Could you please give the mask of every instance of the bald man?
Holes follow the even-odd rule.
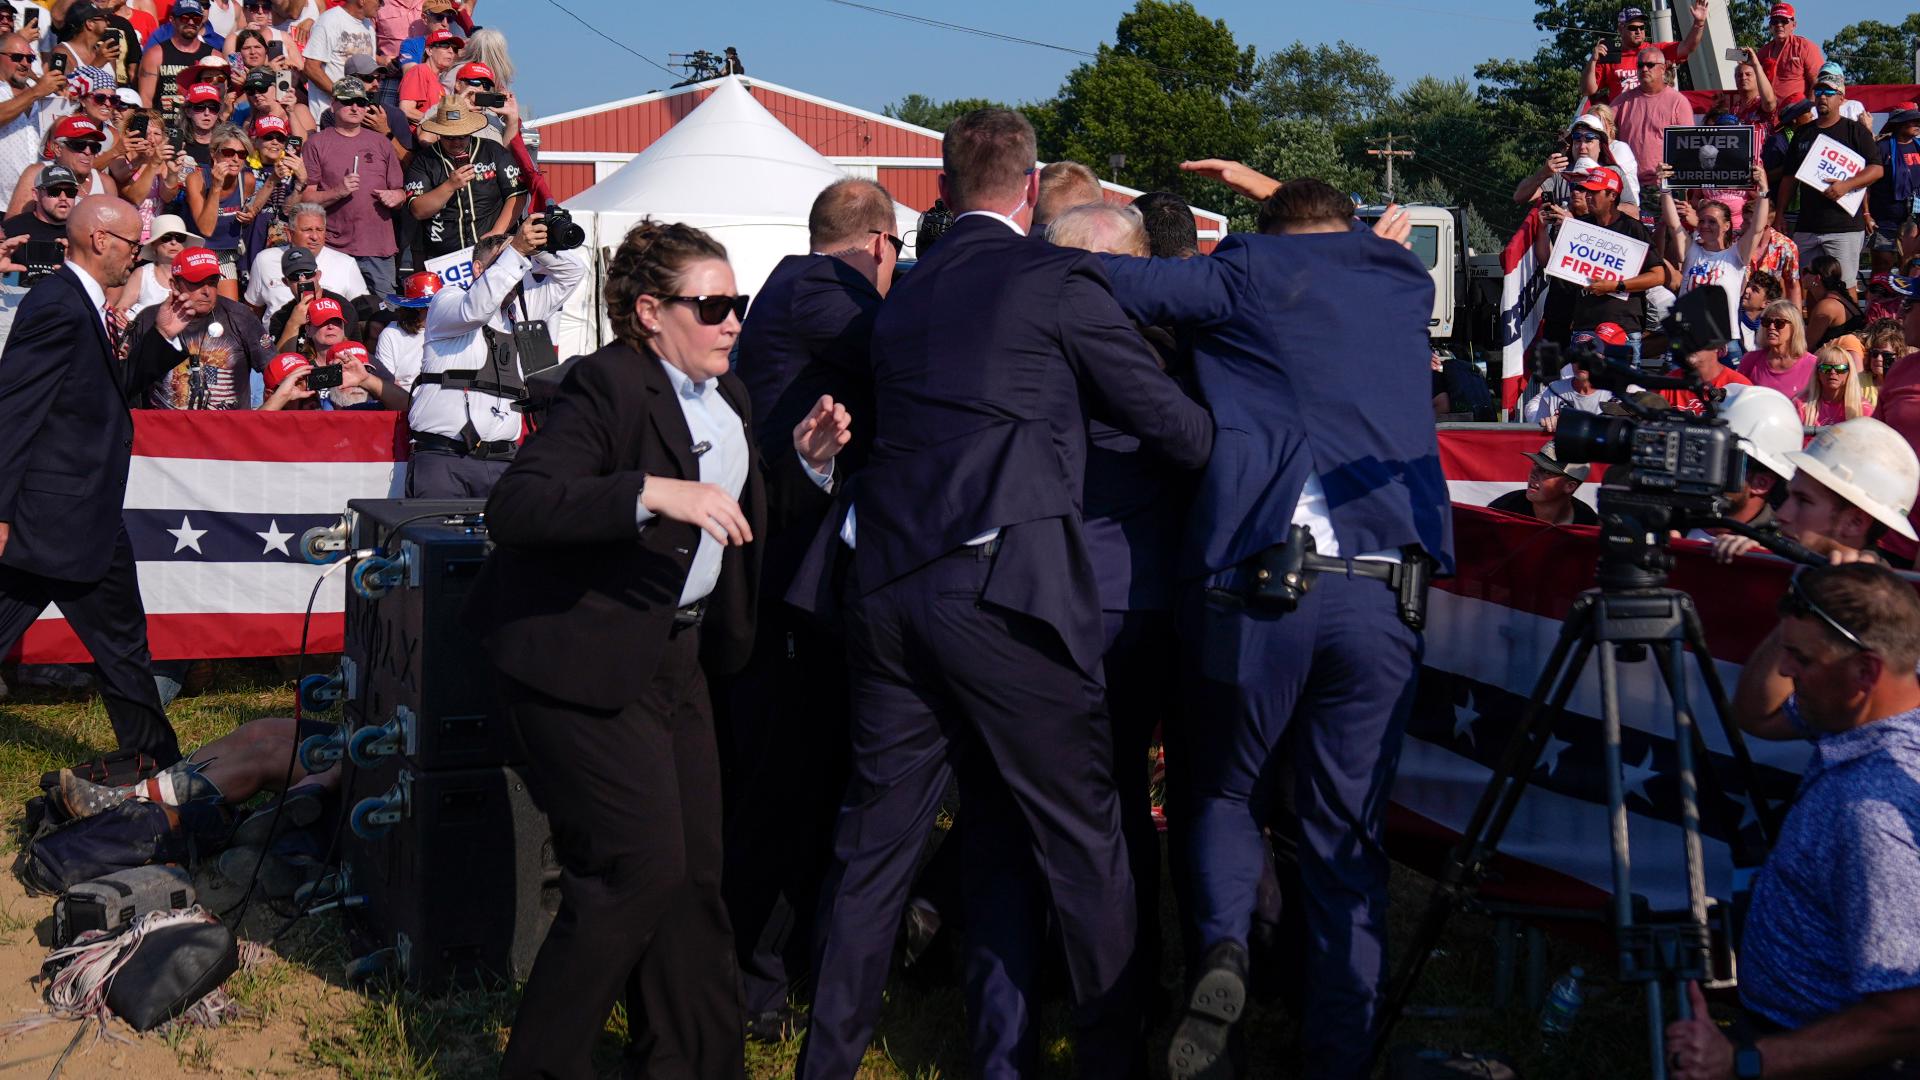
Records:
[[[132,547],[122,514],[133,434],[128,400],[185,358],[177,349],[157,339],[121,366],[106,316],[106,291],[125,284],[140,248],[141,217],[132,205],[113,196],[83,198],[68,218],[66,263],[34,286],[22,302],[0,357],[0,460],[10,464],[0,471],[0,656],[6,653],[50,602],[55,604],[97,663],[100,689],[120,747],[148,754],[164,767],[180,758],[177,740],[160,704],[151,670],[147,633]],[[184,311],[170,300],[157,320],[161,338],[176,338],[187,323]]]

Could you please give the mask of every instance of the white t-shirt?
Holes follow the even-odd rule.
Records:
[[[10,193],[28,167],[40,161],[45,132],[58,105],[57,98],[43,97],[9,123],[0,127],[0,185],[0,189]],[[13,99],[15,92],[10,84],[0,80],[0,102]]]
[[[414,383],[421,372],[425,340],[424,333],[407,333],[396,322],[385,327],[376,341],[374,358],[391,373],[400,387],[410,392]]]
[[[343,6],[328,10],[315,21],[304,53],[305,59],[320,61],[330,79],[337,80],[344,76],[346,59],[355,55],[376,56],[376,36],[372,21],[356,18]],[[333,105],[332,95],[309,83],[309,108],[317,118]]]
[[[1623,183],[1623,191],[1618,202],[1636,206],[1641,205],[1637,160],[1632,150],[1626,142],[1618,140],[1612,140],[1609,148],[1619,169]]]
[[[284,282],[281,266],[286,248],[274,247],[261,252],[253,261],[245,301],[263,309],[263,317],[268,318],[293,299],[291,290]],[[352,257],[329,247],[323,247],[316,258],[321,288],[352,300],[368,294],[363,274]]]
[[[1561,411],[1570,410],[1599,414],[1603,403],[1613,400],[1613,392],[1602,389],[1596,389],[1586,394],[1576,393],[1571,379],[1561,379],[1549,384],[1545,390],[1534,397],[1525,409],[1524,417],[1527,422],[1536,423]]]
[[[1690,240],[1682,273],[1681,296],[1698,287],[1719,286],[1726,293],[1726,309],[1730,327],[1738,327],[1739,302],[1746,274],[1746,267],[1735,244],[1716,252],[1708,252],[1695,240]]]

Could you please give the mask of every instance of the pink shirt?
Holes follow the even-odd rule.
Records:
[[[1825,61],[1819,45],[1808,39],[1794,34],[1783,41],[1770,40],[1755,52],[1782,107],[1807,96],[1810,85]]]
[[[384,0],[374,19],[378,53],[384,56],[396,56],[406,38],[425,34],[423,6],[425,0]]]
[[[431,63],[427,62],[410,66],[403,75],[399,91],[399,101],[419,103],[424,111],[431,112],[446,93],[439,74]]]
[[[1767,387],[1777,390],[1792,400],[1799,400],[1812,376],[1816,360],[1814,353],[1806,353],[1784,372],[1773,372],[1764,349],[1748,353],[1743,357],[1740,370],[1754,385]]]
[[[394,211],[377,202],[374,192],[379,189],[400,190],[405,186],[402,173],[391,139],[363,128],[351,137],[333,127],[315,133],[303,146],[301,157],[308,170],[309,182],[327,191],[340,191],[346,173],[358,171],[361,186],[347,199],[327,205],[327,246],[356,257],[385,257],[395,255],[397,248],[393,225]]]
[[[1640,88],[1627,91],[1613,102],[1618,138],[1627,143],[1635,156],[1642,185],[1657,184],[1658,167],[1664,162],[1664,129],[1670,126],[1691,126],[1695,122],[1692,106],[1678,90],[1669,87],[1656,94],[1650,94]]]

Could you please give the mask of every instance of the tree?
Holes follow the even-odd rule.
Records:
[[[1006,107],[997,102],[982,98],[972,98],[937,101],[917,93],[910,93],[898,102],[884,106],[882,110],[883,115],[908,123],[942,132],[962,114],[976,109]]]
[[[1198,205],[1227,210],[1234,196],[1217,186],[1178,171],[1181,160],[1217,156],[1244,158],[1259,141],[1261,126],[1258,111],[1249,100],[1257,61],[1253,48],[1239,49],[1224,21],[1205,19],[1185,0],[1141,0],[1119,21],[1114,45],[1102,45],[1096,59],[1070,72],[1050,114],[1039,124],[1043,160],[1076,159],[1106,174],[1111,154],[1125,154],[1121,181],[1136,187],[1176,191]]]
[[[1391,102],[1395,81],[1383,71],[1377,56],[1343,41],[1333,46],[1321,45],[1311,47],[1299,42],[1269,55],[1259,66],[1252,98],[1265,119],[1313,119],[1338,127],[1366,121]]]
[[[1868,84],[1906,84],[1915,81],[1914,49],[1920,37],[1920,13],[1907,15],[1898,27],[1871,20],[1856,22],[1845,27],[1822,45],[1827,57],[1842,64],[1847,71],[1849,83]]]

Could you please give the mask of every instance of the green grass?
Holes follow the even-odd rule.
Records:
[[[277,959],[228,981],[227,991],[249,1012],[246,1019],[214,1032],[185,1031],[167,1038],[182,1073],[203,1072],[222,1059],[222,1049],[273,1033],[298,1045],[288,1072],[369,1080],[459,1080],[495,1076],[518,994],[510,987],[468,987],[432,998],[385,983],[342,993],[350,951],[335,916],[305,919],[277,943]],[[1574,1032],[1551,1052],[1542,1049],[1535,1016],[1521,1008],[1491,1012],[1495,976],[1494,923],[1483,915],[1457,915],[1427,970],[1416,1004],[1486,1009],[1460,1018],[1407,1020],[1399,1028],[1397,1040],[1504,1053],[1528,1078],[1612,1078],[1644,1074],[1645,1026],[1639,994],[1605,980],[1611,959],[1550,939],[1548,979],[1579,962],[1590,972],[1588,1003]],[[40,773],[107,750],[112,746],[111,728],[97,697],[14,686],[12,698],[0,703],[0,798],[16,808],[37,789]],[[875,1041],[860,1072],[862,1080],[947,1080],[968,1075],[962,997],[955,986],[895,971]],[[291,715],[293,672],[287,664],[253,661],[216,664],[211,684],[169,710],[184,747],[198,746],[259,715]],[[1298,1075],[1295,1024],[1278,1005],[1256,1004],[1246,1021],[1252,1055],[1251,1077],[1284,1078]],[[1072,1076],[1067,1010],[1057,990],[1039,1012],[1044,1077]],[[38,951],[32,929],[51,909],[47,901],[27,898],[0,905],[0,947]],[[1395,941],[1405,941],[1429,883],[1411,872],[1398,871],[1393,884]],[[789,1076],[800,1045],[798,1039],[775,1045],[747,1045],[748,1073],[757,1080]],[[595,1052],[608,1069],[616,1065],[626,1029],[624,1013],[616,1009]],[[256,909],[240,930],[258,940],[279,927],[281,919]],[[1161,1076],[1170,1019],[1153,1032],[1149,1053],[1155,1076]],[[1180,974],[1170,953],[1161,976],[1170,993],[1176,990]],[[1170,909],[1162,913],[1169,943],[1176,939]]]

